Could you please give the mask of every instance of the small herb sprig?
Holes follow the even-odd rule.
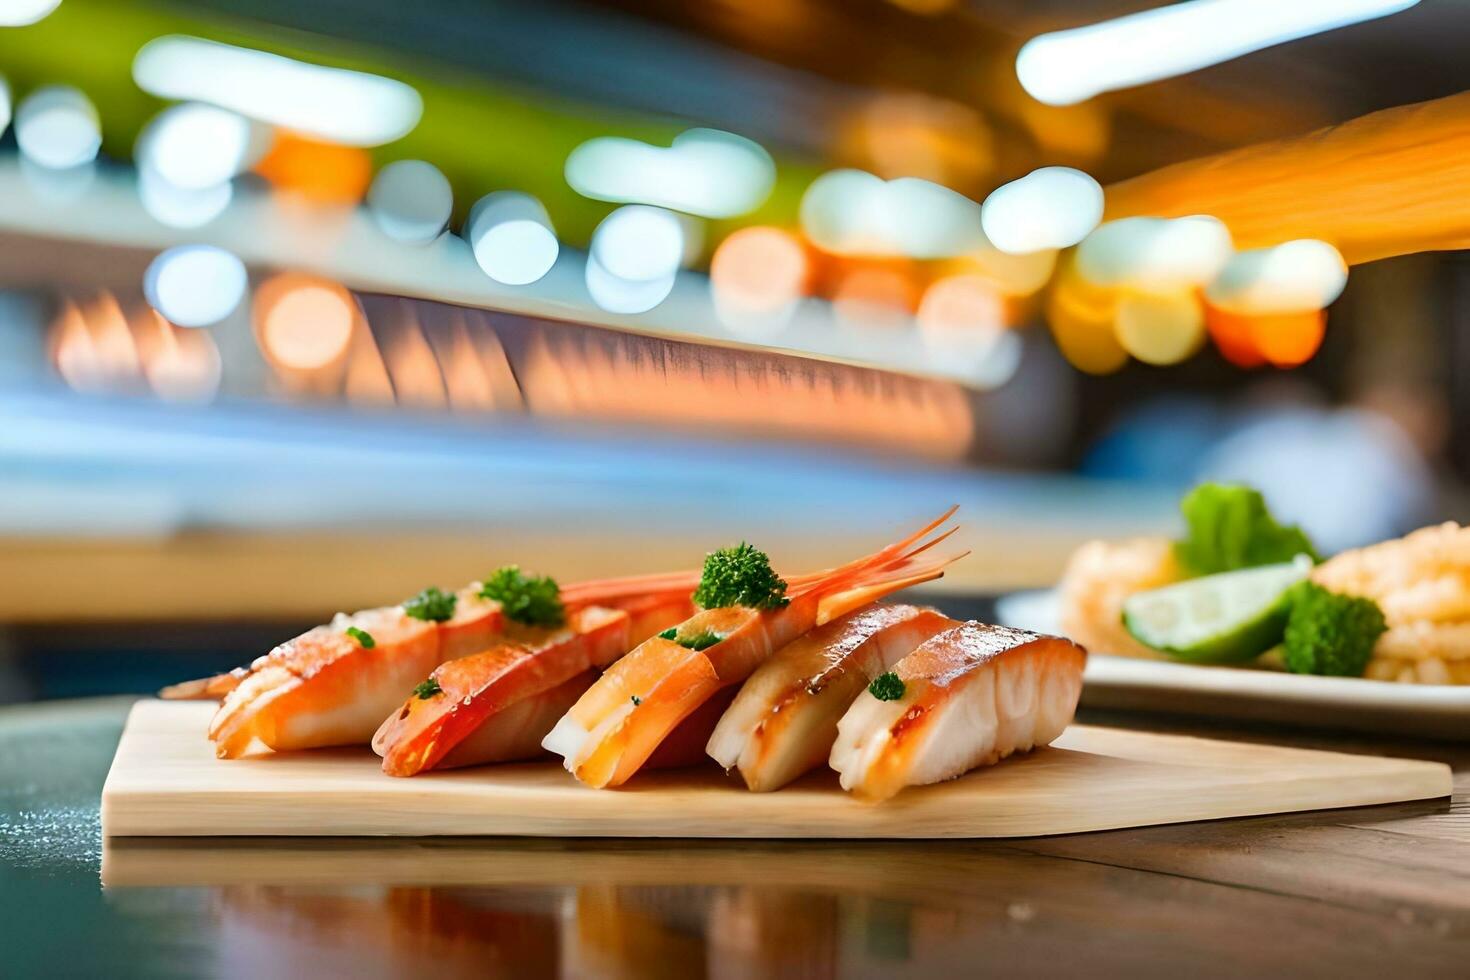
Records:
[[[661,638],[672,641],[686,648],[696,651],[701,651],[709,648],[722,641],[724,637],[710,630],[702,630],[688,636],[682,637],[678,636],[678,627],[672,627],[658,634]]]
[[[402,607],[407,616],[425,621],[442,622],[453,617],[458,597],[452,593],[446,593],[436,587],[430,586],[415,596],[403,602]]]
[[[891,701],[900,699],[904,696],[906,689],[905,683],[895,672],[889,671],[878,676],[870,683],[868,690],[871,695],[881,701]]]
[[[559,585],[549,576],[526,575],[517,565],[508,565],[499,569],[484,581],[478,596],[499,602],[506,617],[520,623],[533,626],[556,627],[565,624],[565,609],[560,597]]]
[[[363,649],[373,649],[376,645],[375,640],[371,634],[366,631],[354,626],[350,626],[345,629],[344,634],[356,640]]]
[[[425,700],[438,694],[442,693],[442,688],[435,677],[431,676],[416,686],[412,693],[421,700]]]

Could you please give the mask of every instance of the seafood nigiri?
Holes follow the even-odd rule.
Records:
[[[745,681],[729,710],[722,716],[708,743],[708,754],[728,770],[737,766],[749,789],[761,792],[778,789],[811,769],[825,764],[837,734],[837,722],[868,684],[933,635],[960,624],[937,612],[909,605],[868,606],[812,630],[780,649]]]
[[[510,565],[482,584],[452,594],[430,588],[402,605],[337,616],[331,624],[310,630],[257,659],[225,696],[208,730],[221,759],[241,756],[256,739],[275,750],[368,744],[386,716],[401,705],[404,697],[439,664],[497,644],[509,622],[533,620],[550,603],[570,611],[598,604],[630,604],[643,619],[648,603],[660,595],[685,604],[695,576],[682,574],[590,583],[559,592],[551,579],[528,577]]]
[[[651,638],[614,664],[581,697],[545,738],[543,746],[564,757],[566,767],[580,780],[597,788],[620,785],[637,772],[680,723],[720,690],[745,680],[771,653],[807,631],[898,590],[940,577],[946,565],[959,557],[920,560],[918,555],[948,537],[952,530],[921,543],[955,512],[951,510],[913,535],[874,554],[819,575],[803,577],[787,596],[788,584],[776,576],[764,554],[746,544],[714,553],[707,560],[695,601],[705,608],[677,627]]]
[[[484,651],[441,664],[378,729],[372,743],[389,775],[411,776],[425,770],[529,758],[541,754],[541,740],[608,664],[628,651],[637,640],[688,617],[693,609],[687,594],[638,602],[636,612],[592,606],[564,615],[559,626],[517,631],[519,635]]]
[[[998,626],[970,622],[938,634],[922,644],[864,691],[840,720],[829,763],[840,774],[841,787],[874,801],[889,798],[905,787],[942,781],[1055,740],[1072,719],[1081,691],[1086,652],[1070,640]]]

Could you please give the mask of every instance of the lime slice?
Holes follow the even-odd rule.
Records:
[[[1216,574],[1133,595],[1124,602],[1122,619],[1126,630],[1142,643],[1183,660],[1202,663],[1233,663],[1251,660],[1282,640],[1288,612],[1287,590],[1307,576],[1312,562],[1304,555],[1293,562]]]

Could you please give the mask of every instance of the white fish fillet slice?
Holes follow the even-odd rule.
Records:
[[[1085,652],[1070,641],[970,622],[931,639],[897,664],[894,670],[905,683],[904,696],[884,703],[865,690],[841,720],[830,760],[844,788],[868,798],[885,799],[906,786],[939,782],[1055,740],[1071,721],[1080,695]]]

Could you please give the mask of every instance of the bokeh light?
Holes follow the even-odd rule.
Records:
[[[466,236],[471,244],[477,264],[492,279],[505,285],[527,285],[544,277],[554,265],[559,253],[559,242],[545,209],[535,197],[517,192],[502,191],[487,195],[475,203],[466,225]]]
[[[436,238],[447,225],[452,210],[453,194],[449,182],[436,166],[421,160],[400,160],[389,164],[377,173],[368,192],[368,207],[379,227],[391,238],[407,243],[426,243]]]
[[[1073,252],[1058,263],[1058,270],[1046,302],[1046,318],[1059,349],[1068,362],[1078,369],[1091,374],[1108,374],[1120,369],[1128,362],[1128,353],[1121,344],[1114,329],[1118,300],[1116,290],[1096,286],[1077,274]]]
[[[228,206],[233,196],[233,184],[228,181],[209,187],[191,190],[177,187],[145,166],[138,171],[138,190],[141,202],[148,214],[161,224],[175,228],[196,228],[208,223],[221,214]]]
[[[795,235],[777,228],[762,226],[752,226],[737,231],[726,237],[716,249],[711,261],[710,280],[718,301],[737,310],[757,314],[776,314],[784,311],[804,294],[810,275],[810,266],[805,247]]]
[[[278,132],[271,147],[255,166],[256,171],[282,190],[294,193],[313,203],[332,205],[354,204],[362,198],[372,178],[371,159],[365,151],[351,146],[322,142],[286,132]]]
[[[800,213],[802,228],[814,244],[826,251],[842,255],[869,256],[899,255],[930,260],[956,256],[986,246],[980,225],[980,207],[974,201],[946,187],[918,178],[899,178],[887,181],[864,171],[847,169],[830,171],[813,181],[802,198]]]
[[[1211,283],[1231,259],[1232,243],[1229,231],[1223,223],[1212,217],[1200,215],[1173,219],[1134,217],[1108,222],[1089,234],[1077,249],[1077,269],[1082,276],[1099,285],[1136,287],[1154,291],[1177,290]]]
[[[0,26],[7,27],[25,26],[39,22],[53,12],[60,4],[61,0],[0,0]]]
[[[94,160],[101,145],[100,123],[96,109],[84,93],[70,86],[55,85],[41,88],[31,93],[19,103],[15,113],[15,135],[21,151],[31,162],[50,169],[68,169],[81,166]]]
[[[629,205],[615,210],[600,223],[593,235],[590,253],[602,270],[615,278],[632,282],[660,281],[676,273],[685,256],[685,232],[683,224],[676,215],[664,209],[641,205]]]
[[[1252,317],[1223,310],[1207,303],[1205,307],[1206,328],[1211,340],[1224,358],[1236,366],[1248,369],[1259,367],[1266,363],[1265,357],[1257,347],[1253,336]]]
[[[775,179],[775,166],[769,154],[757,143],[734,134],[710,129],[693,129],[680,134],[667,149],[625,138],[604,137],[584,142],[569,155],[564,169],[568,185],[584,196],[600,201],[649,204],[711,218],[739,216],[757,208],[769,196]]]
[[[1321,310],[1308,310],[1290,313],[1258,314],[1248,317],[1251,337],[1255,349],[1272,365],[1282,368],[1294,367],[1309,361],[1319,350],[1325,336],[1326,312]]]
[[[622,278],[607,271],[598,261],[595,253],[589,253],[585,268],[585,282],[589,295],[597,306],[609,312],[623,314],[633,314],[645,312],[654,308],[666,299],[672,290],[677,273],[672,271],[663,277],[649,280],[631,280]]]
[[[239,306],[247,287],[247,272],[241,260],[228,251],[211,245],[195,244],[170,248],[159,254],[150,264],[144,275],[144,292],[153,308],[173,324],[186,327],[208,326],[224,319]]]
[[[1307,312],[1323,309],[1336,300],[1346,285],[1348,270],[1343,258],[1330,243],[1303,238],[1270,248],[1235,253],[1208,285],[1206,295],[1212,305],[1237,312],[1258,314]]]
[[[376,146],[401,138],[413,129],[422,114],[422,99],[412,87],[395,80],[357,71],[312,65],[274,54],[184,35],[170,35],[150,41],[140,49],[133,62],[133,79],[142,90],[163,99],[204,102],[322,141],[357,146]]]
[[[1205,338],[1204,314],[1201,303],[1193,291],[1149,292],[1125,288],[1119,298],[1114,322],[1119,343],[1132,356],[1143,362],[1156,365],[1171,365],[1182,361],[1197,351]]]
[[[909,269],[897,265],[871,264],[856,266],[841,277],[832,295],[833,310],[839,321],[848,326],[896,329],[908,323],[917,306],[919,291]]]
[[[981,221],[985,236],[996,248],[1004,252],[1019,254],[1071,246],[1079,242],[1099,225],[1103,212],[1103,191],[1097,181],[1082,171],[1067,167],[1044,167],[998,188],[987,197],[981,209]]]
[[[263,282],[256,292],[253,307],[256,336],[262,352],[272,364],[290,371],[317,371],[334,364],[345,355],[358,315],[357,302],[343,286],[328,279],[297,273],[281,273]]]
[[[188,103],[166,108],[151,120],[140,135],[137,148],[138,163],[181,190],[199,190],[212,188],[231,179],[246,167],[254,144],[262,142],[254,139],[250,122],[236,113],[208,105]]]

